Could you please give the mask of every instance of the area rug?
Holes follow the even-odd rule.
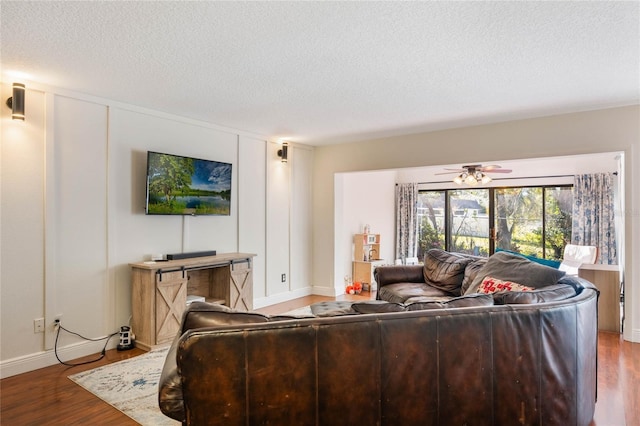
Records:
[[[87,390],[144,426],[180,425],[180,423],[169,418],[162,414],[158,406],[158,384],[168,347],[151,351],[145,354],[104,366],[69,376],[70,379]]]
[[[87,390],[144,426],[172,426],[181,424],[162,414],[158,406],[158,385],[165,358],[169,348],[165,347],[128,359],[69,376],[70,379]],[[282,315],[301,316],[312,316],[310,305],[286,312]]]
[[[308,305],[303,307],[299,308],[283,313],[282,315],[291,316],[313,316],[310,305]]]

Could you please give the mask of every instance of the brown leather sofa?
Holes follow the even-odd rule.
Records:
[[[420,301],[409,305],[396,303],[354,304],[348,315],[303,318],[271,317],[255,313],[234,312],[218,306],[195,302],[185,313],[181,334],[175,340],[167,357],[159,388],[159,405],[165,414],[186,424],[237,425],[271,424],[284,425],[588,425],[593,417],[596,395],[597,319],[597,290],[590,282],[572,277],[566,284],[576,289],[572,295],[551,302],[544,299],[556,288],[566,291],[565,283],[530,293],[523,299],[521,294],[470,295],[437,301]]]
[[[431,249],[425,255],[423,265],[400,265],[377,267],[374,272],[378,290],[376,295],[377,299],[406,304],[429,301],[445,301],[455,297],[475,295],[486,277],[516,282],[536,290],[562,284],[572,286],[574,282],[562,271],[532,261],[522,256],[507,252],[499,252],[488,258],[474,256],[458,253],[452,253],[437,249]],[[561,293],[557,291],[547,292],[550,300],[558,300],[567,297],[567,293]]]

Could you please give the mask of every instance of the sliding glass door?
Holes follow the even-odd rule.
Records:
[[[454,190],[448,191],[449,199],[449,227],[448,240],[449,251],[470,254],[478,256],[488,256],[490,252],[489,247],[490,226],[489,225],[489,189],[466,189],[464,190]]]
[[[532,188],[519,188],[502,188],[494,190],[495,208],[495,248],[514,251],[533,256],[542,257],[542,225],[543,220],[542,187]]]
[[[422,191],[419,194],[418,208],[419,226],[419,244],[418,255],[421,259],[429,249],[436,248],[445,249],[449,251],[473,254],[487,257],[489,253],[489,242],[490,222],[488,213],[489,201],[489,190],[485,189]]]
[[[548,259],[558,260],[562,260],[565,245],[571,243],[573,196],[572,187],[565,186],[561,187],[545,187],[544,192],[545,196],[544,257]]]
[[[419,248],[418,255],[421,259],[430,248],[440,248],[450,251],[485,256],[494,253],[496,249],[509,250],[538,257],[557,260],[561,259],[565,245],[570,242],[571,232],[572,186],[542,186],[540,187],[522,187],[487,189],[465,189],[426,191],[421,191],[419,195],[418,215],[419,219]]]
[[[419,231],[418,252],[417,254],[419,259],[424,259],[424,254],[431,248],[446,249],[445,214],[447,201],[446,199],[447,191],[420,191],[418,198],[418,221]]]
[[[509,250],[546,259],[561,260],[565,245],[571,241],[571,225],[572,191],[570,185],[558,187],[528,187],[495,189],[495,248]]]

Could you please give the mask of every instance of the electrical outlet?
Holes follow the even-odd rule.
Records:
[[[34,333],[40,333],[44,332],[44,318],[36,318],[38,319],[34,319]]]
[[[286,282],[286,274],[283,273],[281,276],[281,282]]]
[[[61,324],[62,314],[59,314],[54,317],[53,328],[55,330]]]

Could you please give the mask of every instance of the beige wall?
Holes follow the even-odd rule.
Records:
[[[459,163],[508,160],[618,151],[625,152],[625,202],[627,277],[626,281],[627,299],[627,321],[625,325],[625,338],[640,342],[640,299],[633,294],[640,292],[640,268],[632,268],[640,255],[640,196],[637,185],[640,167],[640,106],[630,106],[486,125],[386,138],[355,143],[318,147],[315,152],[314,177],[314,283],[317,288],[334,287],[334,258],[335,244],[333,231],[334,227],[334,175],[339,172],[390,169]]]

